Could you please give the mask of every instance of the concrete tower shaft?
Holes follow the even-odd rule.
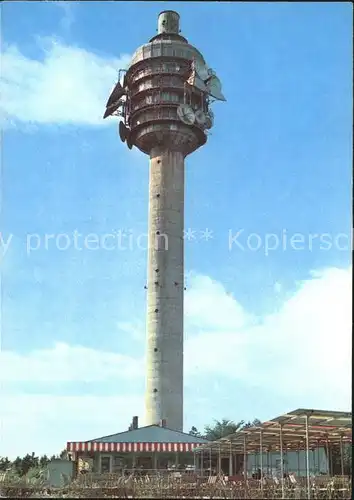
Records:
[[[147,296],[147,356],[145,405],[146,409],[146,425],[157,424],[164,420],[170,429],[183,430],[183,324],[184,256],[183,234],[184,222],[184,158],[207,142],[207,130],[213,126],[213,115],[209,107],[211,97],[222,100],[219,81],[214,73],[208,69],[201,53],[180,34],[178,13],[171,11],[164,11],[159,14],[157,34],[148,42],[137,49],[125,74],[123,81],[116,84],[107,102],[104,118],[115,113],[123,117],[119,130],[120,136],[130,149],[134,146],[150,156],[148,235],[149,233]]]
[[[177,430],[183,430],[183,302],[184,280],[183,251],[184,203],[184,158],[182,152],[171,152],[157,148],[152,150],[150,162],[149,197],[149,225],[147,327],[147,368],[145,404],[146,408],[146,424],[150,425],[165,419],[168,427]]]
[[[126,75],[129,92],[129,122],[131,143],[150,156],[149,189],[148,250],[146,386],[145,405],[146,411],[145,424],[150,425],[165,421],[168,428],[183,431],[183,306],[184,284],[184,249],[183,240],[184,218],[184,158],[206,142],[206,133],[198,124],[189,125],[182,122],[177,113],[178,106],[187,102],[194,107],[207,109],[207,97],[198,90],[185,86],[186,74],[190,69],[192,59],[205,64],[202,55],[179,34],[179,15],[172,11],[163,11],[158,17],[158,34],[136,51]]]

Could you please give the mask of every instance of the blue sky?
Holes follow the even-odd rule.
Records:
[[[52,239],[45,248],[45,235],[96,234],[122,230],[137,236],[147,231],[148,158],[136,150],[130,151],[118,139],[116,121],[100,119],[120,68],[125,66],[136,48],[155,35],[158,11],[168,8],[180,12],[182,34],[199,49],[222,81],[227,103],[214,103],[215,124],[206,146],[186,159],[186,227],[196,231],[196,239],[186,242],[186,390],[185,429],[210,423],[213,418],[265,419],[300,406],[340,409],[349,408],[351,262],[350,258],[352,115],[352,27],[350,3],[271,3],[81,2],[2,3],[2,123],[4,128],[2,159],[2,343],[4,408],[2,446],[4,453],[54,452],[69,440],[87,439],[125,429],[134,413],[142,417],[146,252],[135,244],[127,250],[59,250]],[[281,246],[274,250],[254,249],[255,237],[262,240],[300,233],[307,243],[299,250]],[[26,423],[33,432],[19,431],[24,405],[28,408]],[[324,246],[314,234],[331,237],[331,249]],[[242,249],[228,239],[241,230]],[[202,240],[200,232],[208,228],[214,233],[209,241]],[[327,367],[330,354],[336,372],[329,377]],[[54,424],[58,410],[63,421]],[[336,338],[342,348],[332,347]],[[37,242],[39,249],[27,250]]]

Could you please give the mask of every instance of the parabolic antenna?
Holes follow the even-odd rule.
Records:
[[[119,135],[122,142],[125,142],[129,134],[129,130],[124,124],[122,121],[120,121],[119,126]]]
[[[185,104],[181,104],[177,109],[177,114],[181,121],[186,124],[188,125],[192,125],[195,121],[195,114],[193,110],[189,105]]]
[[[206,115],[205,126],[206,130],[207,129],[213,128],[212,127],[214,123],[214,115],[212,111],[210,109]]]
[[[132,134],[128,133],[126,140],[128,148],[131,150],[133,146],[131,139],[131,135]]]
[[[196,60],[194,62],[194,67],[198,75],[203,81],[207,79],[210,75],[209,75],[207,66],[204,64]]]
[[[186,81],[188,84],[197,88],[203,92],[207,92],[207,88],[204,82],[208,77],[208,71],[206,66],[199,62],[198,63],[195,59],[190,63],[190,67],[186,75]]]
[[[207,90],[208,94],[218,100],[225,101],[227,101],[226,100],[221,91],[221,83],[219,79],[216,75],[212,75],[206,82]]]
[[[125,93],[124,90],[119,82],[115,85],[115,86],[110,95],[107,102],[106,107],[107,108],[116,103],[122,96]]]
[[[122,105],[122,100],[113,103],[113,104],[106,108],[105,112],[103,117],[104,119],[111,115],[116,111],[117,111],[120,106]]]
[[[208,91],[206,86],[204,82],[200,77],[195,70],[192,70],[191,74],[187,80],[187,82],[188,84],[197,88],[203,92],[207,92]]]
[[[206,116],[204,112],[200,109],[201,110],[197,110],[195,114],[195,119],[197,123],[201,126],[203,126],[205,124],[206,120]]]

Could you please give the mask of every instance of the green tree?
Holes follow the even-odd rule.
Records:
[[[34,452],[33,451],[31,455],[27,454],[22,460],[21,469],[21,475],[23,475],[27,474],[30,469],[39,466],[39,461],[38,457],[36,457]]]
[[[244,420],[237,423],[231,420],[225,419],[220,420],[222,421],[215,420],[213,425],[209,425],[205,426],[205,438],[211,441],[217,440],[222,438],[234,433],[239,430],[244,426]]]
[[[0,470],[2,471],[6,471],[11,465],[11,461],[7,458],[9,457],[2,457],[0,460]]]
[[[191,430],[189,432],[190,435],[201,438],[203,437],[196,427],[194,426],[192,426]]]
[[[243,429],[249,428],[255,426],[260,426],[262,422],[258,419],[254,419],[252,422],[248,421],[243,427]]]
[[[39,462],[39,466],[42,468],[46,467],[49,461],[49,459],[47,455],[44,455],[40,457]]]
[[[19,456],[13,461],[12,466],[15,472],[20,476],[22,476],[23,475],[22,470],[22,460]]]

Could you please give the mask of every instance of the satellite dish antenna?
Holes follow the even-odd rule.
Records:
[[[203,92],[207,92],[208,91],[206,86],[204,82],[200,77],[194,69],[187,80],[187,82],[188,84],[197,88]]]
[[[189,105],[185,104],[181,104],[177,109],[177,114],[180,120],[184,123],[188,125],[192,125],[195,121],[195,114],[193,110]]]
[[[123,95],[125,93],[124,90],[121,85],[120,82],[118,82],[113,89],[110,95],[106,104],[106,108],[108,108],[117,102]]]
[[[208,113],[207,112],[205,119],[206,117],[205,124],[205,128],[208,129],[212,128],[212,127],[214,123],[214,115],[212,111],[210,109]]]
[[[126,140],[128,148],[131,150],[133,146],[133,144],[131,139],[131,135],[130,132],[127,136]]]
[[[205,83],[206,83],[207,89],[208,94],[218,100],[225,101],[227,101],[226,100],[221,91],[221,83],[219,79],[216,75],[212,75]]]
[[[111,115],[113,115],[114,112],[118,110],[123,103],[124,102],[120,100],[107,107],[106,109],[103,117],[104,119]]]
[[[129,132],[128,128],[126,127],[122,121],[120,121],[119,126],[119,135],[122,142],[125,142],[128,136]]]
[[[201,126],[203,126],[205,124],[206,120],[206,116],[204,112],[200,109],[201,110],[196,111],[195,115],[195,119],[197,123]]]
[[[188,84],[197,88],[203,92],[207,92],[207,88],[204,82],[204,80],[208,78],[208,74],[206,68],[204,69],[202,65],[193,60],[190,66],[189,73],[187,74],[186,81]]]
[[[209,75],[207,66],[203,63],[200,62],[196,60],[194,62],[194,66],[196,71],[198,75],[203,81],[209,78],[210,75]]]

